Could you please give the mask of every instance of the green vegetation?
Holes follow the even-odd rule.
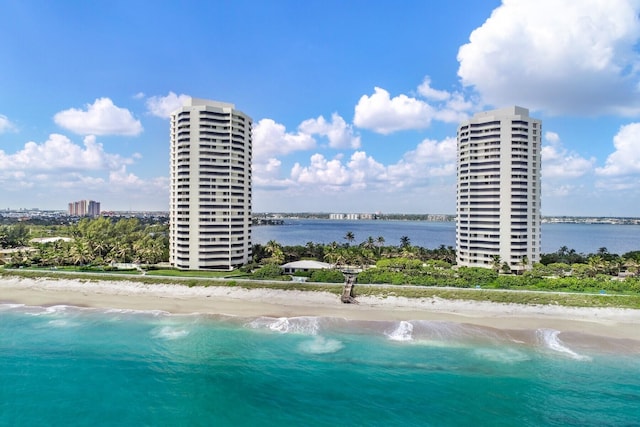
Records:
[[[58,240],[47,243],[33,243],[29,248],[13,253],[9,265],[16,267],[26,267],[33,266],[46,267],[77,266],[103,266],[115,263],[130,263],[153,264],[168,260],[168,226],[154,224],[145,226],[136,218],[120,219],[116,221],[104,217],[96,219],[82,219],[76,224],[65,227],[55,226],[61,233],[49,237],[71,237],[70,241]],[[0,247],[23,247],[33,236],[45,234],[43,228],[34,226],[33,235],[23,223],[10,226],[1,226],[0,231]]]
[[[437,288],[409,286],[379,286],[357,285],[357,296],[373,296],[381,298],[391,297],[422,298],[435,298],[521,304],[532,304],[583,307],[614,307],[636,309],[640,309],[640,295],[599,295],[579,293],[567,293],[469,289]],[[205,278],[130,276],[102,276],[78,272],[63,274],[65,278],[71,278],[93,282],[97,280],[122,281],[131,281],[148,284],[174,284],[188,286],[225,286],[252,289],[301,290],[312,292],[328,292],[337,296],[342,293],[342,284],[315,284],[275,281],[230,280],[222,279],[212,281]],[[56,279],[60,278],[62,273],[53,271],[40,271],[18,270],[6,271],[0,268],[0,276],[15,276],[29,278],[39,278],[44,277]]]
[[[317,244],[309,241],[306,245],[284,246],[273,240],[264,245],[253,245],[253,263],[235,271],[182,271],[158,268],[157,263],[168,261],[168,228],[166,224],[142,223],[136,218],[117,219],[81,219],[77,224],[32,225],[21,223],[0,226],[0,248],[20,249],[4,257],[7,266],[23,270],[2,271],[2,274],[12,274],[57,277],[61,274],[76,275],[85,279],[104,275],[110,280],[140,280],[146,283],[181,283],[189,286],[218,285],[230,286],[294,288],[324,290],[340,293],[340,285],[344,280],[340,267],[357,266],[363,269],[357,280],[358,294],[374,293],[379,296],[398,295],[419,297],[432,296],[511,302],[598,306],[603,303],[637,308],[637,298],[640,294],[640,250],[620,255],[609,253],[605,247],[593,254],[583,255],[564,246],[554,253],[542,255],[541,262],[531,265],[528,260],[523,260],[524,273],[513,275],[499,257],[494,258],[492,269],[455,267],[455,249],[443,245],[434,249],[413,246],[409,236],[403,236],[396,245],[389,245],[384,238],[369,236],[358,244],[354,232],[346,232],[343,243]],[[280,266],[284,263],[304,259],[323,261],[336,265],[336,269],[330,269],[296,273],[307,278],[308,284],[292,283],[290,275],[284,275]],[[31,238],[67,236],[71,241],[58,240],[48,243],[34,243],[25,248]],[[131,264],[129,269],[116,268],[118,263]],[[536,291],[534,292],[501,292],[504,291]],[[369,284],[385,286],[362,286]]]
[[[15,225],[9,226],[6,225],[0,226],[0,248],[14,248],[23,246],[27,243],[29,236],[29,230],[24,224],[20,223]]]
[[[421,286],[440,287],[522,290],[561,292],[640,294],[640,278],[633,276],[629,276],[623,279],[613,278],[608,275],[600,274],[593,277],[554,277],[546,276],[546,268],[535,268],[520,275],[501,275],[491,269],[462,267],[458,269],[445,268],[428,263],[422,263],[418,264],[407,259],[398,258],[393,260],[382,260],[377,263],[375,268],[367,269],[358,275],[358,284],[393,284],[400,285],[404,284]]]

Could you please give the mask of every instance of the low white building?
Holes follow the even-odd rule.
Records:
[[[281,266],[285,274],[293,274],[297,272],[305,272],[322,269],[329,269],[333,266],[327,263],[311,260],[301,260],[287,263]]]

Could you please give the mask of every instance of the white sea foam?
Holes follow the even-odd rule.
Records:
[[[263,328],[282,333],[296,333],[310,335],[317,335],[319,328],[319,321],[317,317],[294,317],[290,318],[284,317],[277,318],[265,317],[261,317],[250,322],[247,326],[257,329],[261,329]]]
[[[464,348],[469,347],[469,345],[458,341],[448,340],[426,339],[421,338],[419,339],[413,338],[413,342],[417,345],[428,347],[439,348]]]
[[[396,329],[390,332],[386,333],[387,337],[391,340],[398,341],[410,341],[414,338],[412,336],[414,327],[412,323],[405,321],[401,321],[396,328]]]
[[[76,307],[64,305],[56,305],[54,306],[24,306],[24,313],[33,316],[48,316],[62,314],[66,312],[71,308],[76,308]]]
[[[157,339],[168,340],[174,340],[182,338],[190,334],[187,329],[169,326],[164,326],[156,328],[152,331],[152,337]]]
[[[312,340],[306,341],[302,343],[298,346],[301,351],[305,353],[314,354],[324,354],[335,353],[344,348],[344,344],[340,341],[335,339],[331,339],[320,336],[315,336]]]
[[[25,304],[16,304],[6,303],[4,304],[0,304],[0,311],[7,311],[17,309],[24,307],[25,307]]]
[[[67,305],[54,305],[52,306],[46,307],[45,312],[48,313],[56,313],[69,311],[69,309],[75,309],[78,307],[75,307]]]
[[[474,349],[474,354],[479,357],[493,362],[504,363],[515,363],[527,361],[531,359],[526,353],[512,348],[480,348],[475,350]]]
[[[566,346],[559,338],[560,331],[549,329],[539,329],[535,331],[539,343],[549,350],[562,354],[577,360],[591,360],[590,357],[578,354]]]
[[[79,323],[67,320],[68,319],[53,319],[55,320],[50,320],[47,324],[53,327],[61,328],[74,327],[79,326]]]

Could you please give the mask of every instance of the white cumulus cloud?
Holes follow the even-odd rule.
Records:
[[[309,167],[304,167],[297,163],[293,167],[291,173],[291,178],[295,181],[302,184],[320,184],[323,186],[333,187],[345,185],[349,183],[349,172],[339,159],[328,160],[321,154],[317,153],[311,156]]]
[[[131,172],[128,172],[125,165],[122,165],[119,169],[113,170],[109,172],[109,182],[119,187],[140,188],[145,185],[144,181]]]
[[[140,134],[143,128],[140,122],[134,118],[131,112],[127,109],[118,107],[108,98],[99,98],[92,104],[86,104],[86,110],[74,109],[74,108],[57,113],[54,117],[56,124],[75,133],[83,135],[128,135],[132,136]]]
[[[276,158],[270,158],[262,162],[254,162],[252,169],[252,178],[254,186],[263,189],[287,189],[292,185],[291,181],[287,179],[281,179],[280,174],[282,162]]]
[[[59,134],[51,134],[46,141],[40,143],[28,142],[16,152],[10,153],[0,150],[0,187],[4,193],[11,193],[11,200],[17,200],[22,196],[21,191],[29,188],[29,197],[37,198],[39,202],[64,210],[67,200],[90,197],[103,202],[103,209],[122,209],[134,207],[154,206],[158,209],[166,209],[168,190],[168,177],[142,179],[126,169],[142,156],[136,153],[128,157],[106,152],[102,144],[96,141],[96,137],[92,135],[84,137],[82,144],[76,144],[67,137]]]
[[[561,147],[551,146],[544,146],[541,151],[542,159],[542,176],[544,179],[551,178],[575,178],[583,176],[594,170],[595,158],[587,159],[576,153],[570,152]]]
[[[63,135],[57,134],[51,134],[46,142],[40,144],[33,142],[27,142],[21,150],[13,154],[7,154],[0,149],[0,169],[9,171],[16,170],[28,171],[32,173],[38,171],[83,170],[97,170],[114,168],[133,163],[133,159],[123,157],[117,154],[112,154],[105,152],[102,144],[96,142],[95,136],[88,136],[84,138],[84,147],[73,143],[70,139]]]
[[[639,83],[640,79],[640,57],[635,49],[640,37],[639,4],[637,0],[503,0],[502,5],[495,9],[483,25],[472,32],[468,43],[460,47],[458,54],[459,67],[458,74],[464,86],[471,86],[477,90],[485,103],[497,106],[518,104],[536,110],[545,110],[551,113],[628,114],[640,113]]]
[[[613,139],[615,151],[607,157],[604,167],[596,168],[596,174],[604,176],[616,176],[640,173],[640,123],[631,123],[620,128],[619,132],[615,135]]]
[[[291,171],[290,181],[300,186],[319,191],[356,190],[374,187],[385,178],[385,167],[363,151],[355,151],[345,164],[339,156],[332,159],[327,159],[321,154],[317,153],[311,156],[309,165],[305,167],[296,162]]]
[[[544,136],[548,144],[542,147],[541,152],[542,164],[542,177],[546,182],[550,179],[555,179],[578,178],[592,172],[596,161],[594,157],[587,159],[574,152],[568,150],[563,146],[559,135],[555,132],[547,131]]]
[[[170,113],[178,109],[183,106],[185,102],[191,98],[190,96],[183,94],[178,95],[170,91],[167,96],[154,96],[149,98],[146,102],[147,109],[152,115],[163,118],[169,118]]]
[[[371,156],[367,155],[365,151],[355,151],[347,164],[348,169],[351,174],[351,184],[353,188],[359,189],[363,189],[369,186],[376,186],[380,183],[385,183],[387,179],[387,170],[385,166],[377,161]]]
[[[0,133],[2,133],[15,130],[15,125],[9,120],[7,116],[0,114]]]
[[[426,76],[423,81],[418,87],[416,96],[401,94],[392,98],[389,92],[382,88],[376,86],[372,95],[363,95],[355,108],[354,124],[358,127],[365,129],[369,129],[381,134],[388,134],[402,130],[421,130],[429,127],[434,120],[450,123],[457,123],[467,118],[469,112],[475,109],[475,103],[468,99],[460,92],[451,92],[432,88],[430,76]]]
[[[418,182],[422,182],[433,177],[450,177],[455,176],[456,168],[456,151],[457,143],[455,138],[450,137],[441,141],[437,141],[428,139],[423,140],[415,149],[406,153],[400,161],[388,167],[389,181],[394,187],[400,187],[411,186]]]
[[[303,151],[312,149],[316,146],[316,142],[314,138],[308,134],[301,132],[295,134],[286,132],[285,126],[276,122],[271,119],[262,119],[253,125],[253,148],[254,160],[258,162],[263,162],[278,155],[285,155],[297,151]]]
[[[559,135],[555,132],[547,131],[544,136],[545,140],[552,144],[554,144],[559,143],[560,139]]]
[[[353,127],[345,122],[343,118],[335,112],[331,118],[331,122],[328,122],[322,115],[315,119],[309,119],[302,122],[299,127],[300,132],[312,135],[317,134],[328,138],[330,147],[338,149],[356,149],[360,147],[360,137],[354,134]]]
[[[374,87],[374,93],[370,96],[363,94],[355,108],[354,124],[361,128],[369,129],[382,134],[389,134],[396,131],[410,129],[423,129],[428,128],[435,114],[434,108],[424,101],[401,94],[391,99],[389,92],[379,87]]]
[[[363,151],[355,151],[346,162],[339,156],[328,160],[324,155],[317,153],[312,156],[308,166],[304,166],[297,162],[293,167],[290,175],[291,182],[321,191],[352,190],[370,189],[386,192],[401,188],[408,188],[422,186],[431,178],[450,180],[455,176],[456,138],[448,138],[442,141],[425,140],[414,149],[406,153],[401,160],[394,164],[386,166]]]

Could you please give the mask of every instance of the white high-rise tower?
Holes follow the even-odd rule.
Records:
[[[492,268],[499,262],[501,268],[506,263],[511,271],[523,270],[540,259],[541,235],[540,199],[541,143],[541,121],[530,117],[527,109],[516,106],[479,113],[459,126],[457,134],[457,214],[456,237],[457,265]]]
[[[252,246],[251,236],[252,190],[251,174],[252,156],[252,121],[250,117],[239,111],[231,104],[192,98],[181,108],[171,114],[170,191],[170,263],[181,270],[222,269],[229,270],[250,262]]]

